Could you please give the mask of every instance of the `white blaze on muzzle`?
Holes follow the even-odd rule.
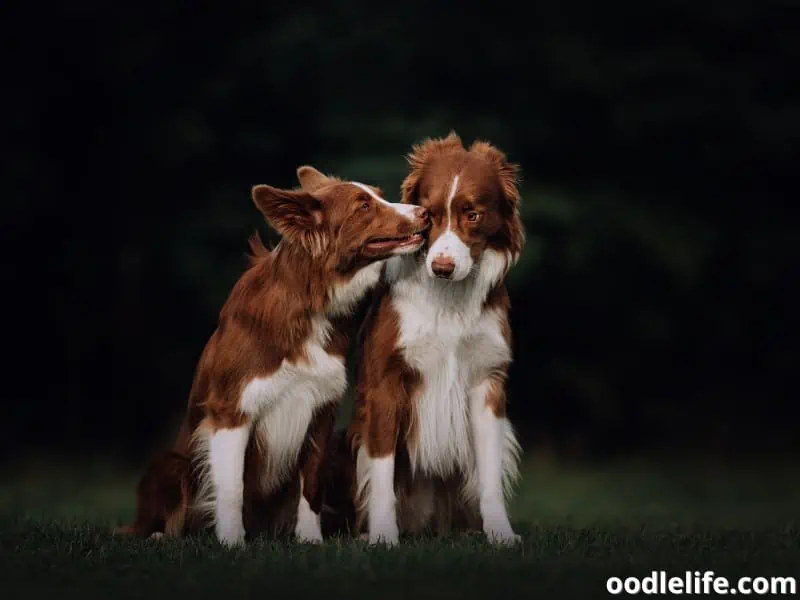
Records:
[[[368,194],[375,200],[388,206],[394,210],[399,214],[405,216],[410,219],[413,219],[413,215],[415,207],[414,205],[388,202],[376,194],[367,186],[358,182],[349,182],[353,185],[364,191]]]
[[[431,277],[436,277],[432,265],[435,259],[451,259],[455,266],[450,279],[456,281],[464,279],[470,272],[474,264],[471,256],[470,249],[453,230],[451,209],[453,200],[458,190],[459,176],[455,175],[449,191],[446,203],[446,229],[429,249],[426,260],[426,266],[428,273]]]
[[[367,186],[361,183],[351,181],[349,183],[357,187],[368,194],[372,198],[379,203],[388,207],[405,220],[412,226],[416,219],[415,211],[417,207],[412,205],[397,203],[391,203],[383,199]],[[404,245],[400,245],[391,250],[392,255],[412,254],[418,251],[424,242],[421,237],[417,240],[407,240],[411,242]]]

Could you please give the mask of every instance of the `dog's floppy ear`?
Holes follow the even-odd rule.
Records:
[[[313,192],[327,185],[336,181],[336,179],[328,176],[308,164],[300,167],[296,171],[298,179],[303,190],[310,192]]]
[[[409,173],[401,185],[401,203],[418,204],[418,185],[427,162],[434,156],[451,150],[464,149],[461,138],[452,130],[447,137],[435,139],[429,138],[412,147],[412,152],[407,155],[407,160],[409,164]]]
[[[518,189],[520,169],[519,165],[509,162],[505,154],[494,146],[486,141],[476,141],[470,146],[470,151],[483,156],[495,169],[500,183],[501,189],[507,201],[513,204],[517,204],[520,200],[520,195]]]
[[[470,151],[480,155],[495,169],[502,194],[505,201],[505,211],[508,217],[505,221],[504,233],[508,240],[509,250],[512,256],[512,262],[516,262],[521,252],[525,242],[524,228],[519,213],[520,195],[518,187],[520,176],[520,166],[509,161],[504,153],[491,144],[485,141],[476,141],[470,147]]]
[[[321,252],[324,247],[325,236],[321,226],[323,219],[322,205],[319,200],[310,193],[304,190],[282,190],[266,185],[257,185],[252,188],[252,197],[254,202],[269,223],[287,242],[301,245],[314,255]]]

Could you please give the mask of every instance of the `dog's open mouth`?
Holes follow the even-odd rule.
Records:
[[[424,242],[424,231],[428,229],[426,228],[417,231],[409,235],[392,237],[375,237],[370,239],[365,243],[365,247],[368,251],[379,253],[416,249]]]

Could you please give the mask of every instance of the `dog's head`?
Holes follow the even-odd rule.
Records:
[[[414,147],[409,157],[410,171],[402,185],[402,203],[420,206],[429,209],[432,224],[427,243],[426,267],[431,276],[457,281],[464,279],[479,262],[487,250],[496,252],[505,261],[504,270],[508,269],[518,258],[524,243],[524,232],[519,215],[518,166],[508,161],[505,154],[487,142],[477,141],[466,150],[457,134],[452,133],[445,138],[428,140]]]
[[[253,200],[270,225],[281,234],[284,242],[304,249],[312,256],[324,261],[343,273],[392,256],[414,252],[424,244],[424,232],[429,226],[427,211],[422,208],[387,202],[379,189],[361,183],[344,181],[324,174],[310,166],[301,166],[296,172],[302,187],[291,190],[278,189],[267,185],[256,185],[252,190]]]

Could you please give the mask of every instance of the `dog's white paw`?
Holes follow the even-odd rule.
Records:
[[[369,536],[369,543],[372,545],[385,545],[389,547],[396,546],[399,542],[399,532],[396,526],[392,528],[388,527],[380,530],[370,531]]]
[[[295,536],[297,541],[301,543],[316,544],[320,544],[323,542],[323,538],[319,524],[312,521],[299,522],[299,521],[295,529]]]
[[[522,539],[520,535],[514,533],[510,527],[495,528],[490,526],[484,529],[488,540],[491,544],[499,546],[513,546],[521,543]]]
[[[318,544],[323,542],[320,521],[320,515],[313,511],[305,497],[301,497],[298,507],[297,520],[295,528],[295,537],[297,541],[303,543]]]
[[[232,520],[225,522],[217,522],[215,529],[218,540],[225,546],[229,548],[245,544],[245,531],[240,519],[237,521]]]
[[[157,531],[152,533],[149,537],[149,539],[153,539],[158,540],[162,539],[164,536],[164,532]]]

